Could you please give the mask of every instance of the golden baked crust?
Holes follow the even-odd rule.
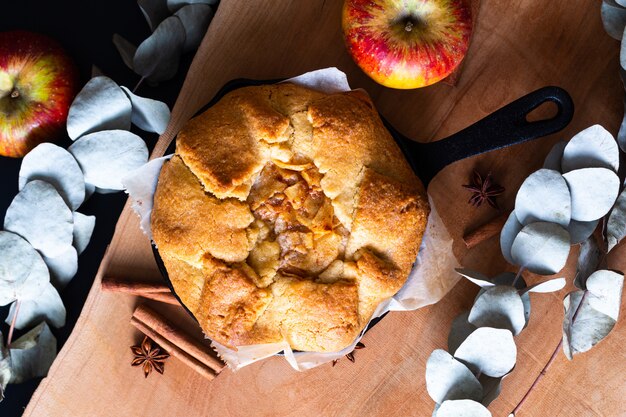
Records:
[[[279,322],[279,328],[283,336],[293,348],[300,350],[321,351],[338,351],[350,344],[361,329],[359,325],[358,307],[356,302],[358,289],[356,283],[350,280],[340,280],[333,283],[321,283],[306,279],[280,277],[272,287],[275,301],[271,305],[267,313],[276,317]]]
[[[174,156],[161,170],[158,186],[154,198],[153,214],[151,220],[154,240],[164,253],[200,267],[201,258],[207,253],[226,262],[240,262],[246,259],[251,245],[246,229],[255,220],[247,204],[234,198],[220,199],[204,191],[196,176],[187,168],[180,157]]]
[[[187,123],[177,138],[176,155],[162,166],[151,216],[153,236],[177,294],[198,320],[207,336],[231,348],[287,340],[293,349],[307,351],[336,351],[348,346],[367,324],[379,303],[395,294],[404,285],[416,256],[426,224],[429,208],[424,188],[404,159],[401,152],[382,123],[368,96],[360,91],[328,95],[290,84],[241,88],[224,96],[216,105]]]

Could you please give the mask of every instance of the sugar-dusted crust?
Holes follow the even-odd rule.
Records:
[[[242,88],[230,93],[204,113],[188,122],[178,136],[176,155],[161,168],[152,215],[153,236],[177,294],[196,317],[207,336],[229,347],[288,340],[293,349],[308,351],[337,351],[349,345],[370,319],[377,305],[397,292],[405,282],[418,251],[429,211],[425,190],[382,123],[367,94],[359,91],[328,95],[290,84]]]

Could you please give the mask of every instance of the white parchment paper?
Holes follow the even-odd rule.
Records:
[[[389,311],[404,311],[413,310],[439,301],[454,285],[457,281],[454,269],[460,266],[459,261],[454,257],[452,249],[453,241],[437,211],[435,204],[429,197],[431,210],[426,229],[417,259],[405,285],[391,298],[382,302],[373,315],[372,319],[380,316]],[[338,352],[325,353],[315,352],[293,352],[286,340],[278,343],[244,346],[240,346],[234,351],[214,341],[211,345],[232,370],[236,370],[262,359],[284,352],[284,357],[294,369],[303,371],[340,358],[353,350],[355,345],[361,339],[362,334],[355,339],[351,345]],[[123,179],[123,183],[132,202],[132,207],[140,217],[142,230],[151,240],[150,217],[159,174],[162,166],[172,155],[152,160]],[[345,92],[350,90],[346,75],[334,67],[306,73],[286,81],[301,85],[327,93]]]

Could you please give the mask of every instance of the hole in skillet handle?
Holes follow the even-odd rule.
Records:
[[[526,115],[526,121],[531,122],[549,119],[555,117],[558,112],[558,106],[554,102],[550,101],[546,101]]]

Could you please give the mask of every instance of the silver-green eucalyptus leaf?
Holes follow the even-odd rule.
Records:
[[[519,221],[514,210],[509,216],[507,220],[504,225],[500,235],[500,241],[501,251],[504,258],[511,264],[516,264],[511,254],[511,250],[513,243],[519,232],[523,229],[523,225]]]
[[[585,222],[575,220],[571,220],[567,228],[570,235],[570,240],[572,245],[581,243],[590,237],[593,233],[597,227],[599,223],[599,219]]]
[[[149,26],[151,31],[154,31],[159,24],[171,14],[167,6],[167,0],[136,0]]]
[[[501,377],[505,375],[515,366],[517,351],[513,338],[513,334],[509,330],[486,327],[480,327],[470,334],[454,353],[454,357],[464,363],[474,372],[479,372],[488,376],[495,377]]]
[[[450,332],[448,338],[448,350],[453,353],[471,333],[476,330],[476,326],[468,321],[470,311],[466,311],[456,317],[453,321],[451,325]]]
[[[217,0],[167,0],[167,6],[172,13],[177,11],[186,5],[195,4],[213,5],[217,4]]]
[[[123,190],[121,179],[130,172],[148,162],[148,152],[145,142],[138,136],[130,132],[122,130],[111,130],[98,132],[84,136],[67,149],[75,157],[84,173],[86,182],[105,189]]]
[[[570,248],[570,240],[569,233],[562,227],[554,223],[542,222],[537,222],[526,225],[514,240],[511,251],[512,257],[516,264],[521,266],[534,273],[545,275],[555,274],[565,266]]]
[[[587,293],[583,300],[584,291],[578,290],[567,295],[564,300],[565,317],[563,323],[563,347],[564,353],[568,359],[572,360],[574,355],[588,351],[610,333],[615,325],[615,320],[607,315],[596,310],[590,304],[590,299],[594,295]],[[576,321],[572,320],[576,313]],[[579,307],[583,299],[582,305]]]
[[[28,242],[18,235],[7,231],[0,231],[0,306],[8,304],[18,299],[23,299],[36,297],[44,291],[46,285],[49,281],[49,273],[45,264],[40,255]]]
[[[92,215],[86,215],[79,212],[74,212],[73,215],[74,220],[73,239],[73,245],[79,255],[86,249],[91,239],[95,227],[96,217]]]
[[[534,222],[541,221],[555,223],[567,228],[571,218],[571,201],[569,189],[562,175],[557,171],[546,169],[540,169],[527,177],[521,186],[517,194],[515,202],[515,212],[519,222],[523,225],[527,225]]]
[[[572,219],[580,221],[589,221],[596,220],[606,215],[613,205],[618,195],[620,186],[620,180],[616,173],[609,169],[603,168],[584,168],[571,171],[563,174],[571,193],[572,201]]]
[[[133,70],[133,61],[135,53],[136,53],[137,47],[117,33],[113,35],[112,40],[122,59],[126,66]]]
[[[443,402],[437,411],[436,417],[492,417],[492,415],[487,408],[478,402],[466,399],[459,400],[450,400]]]
[[[587,279],[592,273],[598,269],[600,261],[603,255],[603,254],[597,243],[597,242],[592,235],[581,244],[579,255],[577,262],[577,270],[573,285],[582,290],[586,289],[586,283]]]
[[[617,321],[619,315],[623,286],[624,274],[609,270],[598,270],[589,276],[586,283],[587,291],[593,296],[589,298],[589,303],[591,307]]]
[[[59,328],[65,325],[66,317],[66,310],[56,288],[52,284],[47,283],[43,292],[38,296],[33,298],[20,301],[20,308],[15,323],[15,327],[20,330],[31,326],[44,320],[54,327]],[[14,316],[17,304],[13,303],[9,311],[9,314],[5,322],[10,324]]]
[[[609,216],[607,223],[606,231],[608,250],[609,252],[620,242],[626,237],[626,189],[621,192]]]
[[[501,391],[502,387],[502,381],[506,376],[501,377],[497,378],[490,377],[483,374],[478,379],[481,384],[483,388],[483,398],[480,403],[486,407],[498,397]]]
[[[525,326],[526,322],[524,312],[524,306],[520,296],[515,288],[510,286],[502,286],[498,285],[487,289],[474,303],[467,320],[476,327],[489,327],[509,330],[515,335],[519,334]]]
[[[480,401],[483,396],[482,388],[479,382],[471,371],[463,364],[454,358],[447,352],[441,349],[436,349],[431,354],[426,365],[426,384],[427,390],[430,396],[436,403],[441,403],[450,399],[459,399],[468,398]]]
[[[62,290],[74,277],[78,270],[78,255],[76,249],[72,246],[68,246],[66,250],[61,254],[53,258],[43,256],[43,259],[49,269],[51,276],[51,280],[55,287]]]
[[[1,331],[0,333],[0,403],[4,398],[4,392],[11,378],[11,363],[7,348],[5,349]]]
[[[617,136],[617,142],[622,152],[626,152],[626,98],[624,101],[624,116],[621,123]],[[624,78],[626,75],[626,70],[620,67],[620,74],[622,77],[622,83],[624,83]]]
[[[70,107],[67,122],[67,130],[71,139],[75,140],[86,134],[98,131],[116,129],[129,130],[131,121],[131,104],[128,98],[114,81],[107,77],[102,76],[91,79],[78,94]]]
[[[45,322],[40,323],[40,324],[11,344],[10,349],[12,372],[10,383],[21,383],[33,378],[46,376],[48,371],[56,356],[56,339]]]
[[[86,190],[85,192],[86,196],[85,200],[89,199],[96,191],[96,189],[95,185],[85,182]]]
[[[613,38],[617,40],[621,40],[626,24],[626,9],[617,4],[614,0],[603,0],[601,7],[601,18],[606,32]]]
[[[152,82],[158,82],[167,80],[171,78],[176,74],[186,38],[185,29],[180,19],[176,16],[170,16],[160,23],[150,37],[143,41],[139,46],[134,57],[133,66],[135,72]]]
[[[547,155],[544,161],[543,168],[556,171],[561,172],[561,162],[564,149],[568,142],[563,141],[559,141],[553,146]]]
[[[522,276],[518,276],[514,273],[510,272],[505,272],[498,275],[493,278],[493,282],[497,285],[505,285],[514,286],[518,290],[522,290],[527,287],[526,282]],[[524,306],[525,326],[527,326],[530,318],[531,308],[530,296],[528,292],[523,292],[519,291]]]
[[[165,131],[171,116],[169,108],[165,103],[155,100],[138,96],[134,94],[126,87],[122,86],[122,88],[132,102],[132,123],[136,126],[145,131],[161,134]]]
[[[605,129],[601,126],[596,124],[577,133],[567,144],[564,150],[562,158],[562,169],[564,173],[578,169],[587,168],[606,168],[611,170],[617,172],[619,165],[619,150],[614,137]]]
[[[553,279],[534,284],[521,290],[520,293],[522,294],[527,292],[530,293],[547,293],[559,291],[565,287],[566,283],[565,278],[557,278]]]
[[[20,235],[45,256],[54,257],[63,253],[72,242],[73,218],[72,213],[54,186],[44,181],[38,180],[32,180],[26,184],[13,200],[6,212],[4,223],[4,229]]]
[[[493,285],[510,285],[512,286],[516,276],[513,272],[502,272],[489,280],[495,284]],[[474,303],[480,296],[484,294],[488,287],[481,287],[480,289],[474,298]],[[520,289],[524,288],[526,285],[520,287],[519,282],[515,282],[515,288]],[[518,281],[524,281],[524,279],[520,276]]]
[[[624,42],[624,39],[626,39],[626,32],[625,30],[622,36],[620,50],[620,64],[621,68],[626,69],[626,46]]]
[[[489,280],[489,278],[479,272],[470,270],[465,268],[456,268],[455,271],[473,283],[483,288],[488,287],[494,286],[495,284]]]
[[[185,5],[174,14],[179,17],[185,29],[186,35],[186,39],[184,45],[184,52],[192,51],[198,48],[206,32],[214,13],[209,5],[200,3]]]
[[[589,350],[607,336],[614,327],[619,315],[624,278],[623,274],[608,270],[599,270],[589,276],[586,283],[587,291],[578,290],[568,294],[564,300],[565,315],[563,323],[563,351],[570,360],[575,355]]]
[[[65,149],[51,143],[41,143],[33,149],[23,158],[19,173],[18,185],[20,190],[30,181],[37,179],[45,181],[54,186],[65,202],[72,210],[76,210],[83,202],[85,198],[85,187],[84,176],[78,164],[72,155]]]

